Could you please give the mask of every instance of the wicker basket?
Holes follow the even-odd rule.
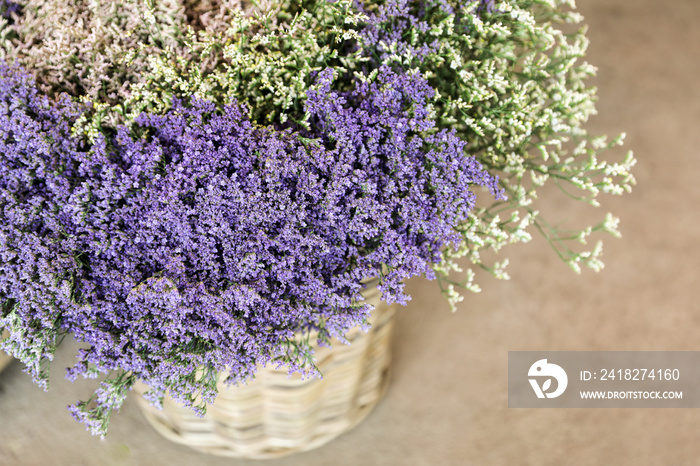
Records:
[[[385,392],[387,386],[390,358],[390,338],[392,333],[394,309],[379,300],[380,292],[371,286],[364,294],[368,303],[376,306],[371,318],[372,329],[366,333],[357,328],[351,330],[347,336],[351,346],[334,341],[331,348],[315,347],[316,364],[324,375],[323,379],[302,379],[297,375],[289,377],[287,371],[268,367],[259,369],[254,381],[239,387],[228,387],[220,383],[218,397],[201,419],[190,410],[165,397],[162,411],[152,406],[142,397],[138,397],[139,403],[148,421],[166,438],[206,453],[222,456],[257,459],[274,458],[319,447],[352,428],[366,417]],[[135,389],[142,394],[149,388],[140,383]]]
[[[0,350],[0,371],[2,371],[13,359],[13,358],[4,352],[5,351]],[[4,330],[0,336],[0,340],[2,340],[8,336],[7,332],[5,331]]]

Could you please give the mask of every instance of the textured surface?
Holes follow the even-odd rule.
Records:
[[[257,371],[255,380],[239,387],[228,387],[221,379],[218,384],[219,394],[214,404],[210,405],[205,417],[197,417],[192,410],[184,407],[167,396],[160,411],[142,398],[138,399],[144,414],[153,427],[167,438],[202,452],[227,457],[265,459],[282,457],[293,453],[317,448],[357,425],[370,413],[385,392],[389,383],[391,338],[396,304],[388,305],[380,301],[381,293],[372,286],[362,293],[368,303],[375,307],[370,320],[373,329],[366,333],[356,326],[346,336],[349,346],[333,339],[332,347],[314,346],[316,363],[324,378],[302,378],[299,374],[289,377],[286,368],[277,369],[273,363]],[[138,382],[134,389],[141,394],[149,387]]]
[[[700,339],[700,292],[697,206],[700,202],[700,161],[698,157],[700,112],[700,32],[695,23],[700,14],[700,2],[693,0],[652,1],[582,0],[578,4],[590,27],[589,60],[601,69],[597,81],[600,91],[599,115],[588,125],[592,132],[628,131],[628,146],[636,151],[638,185],[632,196],[605,199],[605,206],[622,217],[623,239],[606,242],[604,272],[576,277],[538,239],[511,252],[510,282],[481,281],[484,292],[467,298],[456,314],[451,314],[432,283],[413,280],[408,287],[415,300],[399,311],[395,336],[393,381],[385,398],[361,425],[321,449],[280,460],[261,463],[208,457],[169,442],[151,430],[132,398],[113,421],[106,441],[91,437],[67,413],[64,406],[91,392],[86,385],[73,385],[60,379],[62,368],[69,363],[60,353],[54,367],[56,379],[48,395],[41,392],[14,363],[0,375],[0,465],[228,465],[232,464],[313,465],[614,464],[628,465],[700,464],[699,410],[644,409],[592,410],[515,410],[507,408],[507,350],[697,350]],[[589,215],[588,209],[552,202],[548,208],[573,217]]]

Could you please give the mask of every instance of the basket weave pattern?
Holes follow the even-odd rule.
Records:
[[[372,329],[366,333],[358,328],[352,329],[347,335],[350,346],[333,340],[331,348],[314,346],[316,362],[324,377],[303,380],[297,373],[290,378],[286,369],[276,370],[273,366],[259,369],[254,380],[245,385],[229,387],[219,382],[217,401],[208,407],[206,416],[199,418],[191,411],[166,397],[162,411],[152,406],[142,397],[137,398],[144,414],[154,428],[167,438],[206,453],[222,456],[263,459],[277,457],[318,447],[350,429],[366,417],[387,389],[390,358],[390,338],[392,333],[394,309],[379,300],[380,292],[371,286],[365,293],[366,302],[375,306],[371,319]],[[135,389],[142,393],[149,388],[140,383]]]

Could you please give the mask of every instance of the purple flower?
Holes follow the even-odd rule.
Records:
[[[10,0],[0,0],[0,15],[8,19],[11,19],[13,14],[19,14],[21,10],[21,5]]]
[[[26,363],[37,382],[46,380],[42,362],[51,358],[59,337],[69,332],[87,345],[68,374],[71,378],[116,370],[119,376],[105,380],[92,404],[79,402],[71,410],[96,432],[104,432],[110,410],[117,409],[136,377],[151,385],[150,397],[156,404],[166,392],[193,408],[197,392],[208,403],[216,397],[215,372],[229,370],[233,382],[251,377],[257,365],[278,359],[293,370],[315,373],[308,361],[311,349],[301,344],[297,357],[287,353],[296,332],[320,329],[322,339],[343,335],[350,327],[366,323],[370,307],[361,303],[361,279],[380,275],[384,300],[406,302],[402,281],[414,275],[432,276],[432,264],[440,260],[440,249],[459,243],[455,228],[467,218],[474,204],[473,185],[487,186],[497,195],[496,181],[465,153],[465,144],[453,132],[435,130],[427,105],[434,92],[422,77],[382,67],[376,78],[345,92],[334,91],[334,72],[321,72],[306,101],[311,130],[258,128],[245,118],[246,111],[235,103],[221,107],[204,100],[176,101],[164,115],[141,114],[132,130],[122,126],[114,136],[102,135],[90,146],[70,136],[70,127],[81,111],[68,101],[51,102],[38,95],[30,78],[18,69],[2,66],[0,70],[0,301],[3,311],[0,325],[12,330],[7,348]]]

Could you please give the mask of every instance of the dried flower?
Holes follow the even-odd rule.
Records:
[[[305,103],[312,129],[300,131],[255,127],[235,102],[220,109],[206,100],[176,101],[164,115],[141,114],[132,130],[122,125],[113,137],[102,135],[90,146],[70,135],[70,125],[80,113],[69,101],[56,106],[39,95],[30,78],[14,67],[0,69],[0,101],[3,105],[0,168],[0,206],[4,216],[0,233],[0,297],[4,311],[0,324],[12,333],[5,348],[25,362],[37,381],[45,381],[44,365],[55,347],[55,337],[70,332],[87,345],[69,375],[92,377],[95,372],[117,372],[105,380],[92,404],[79,402],[72,410],[96,432],[104,433],[109,412],[118,406],[136,377],[150,385],[152,399],[158,401],[167,391],[184,404],[202,410],[194,398],[199,393],[204,403],[216,396],[214,379],[197,374],[230,370],[234,380],[244,380],[254,373],[256,366],[278,358],[293,370],[314,373],[308,344],[302,344],[295,356],[279,352],[299,334],[319,329],[322,339],[342,335],[351,327],[365,323],[369,310],[360,295],[362,279],[378,275],[385,300],[405,302],[402,280],[415,275],[429,275],[443,248],[459,242],[455,228],[466,220],[474,204],[473,185],[487,186],[497,195],[496,181],[465,153],[465,143],[448,130],[433,132],[427,105],[433,91],[421,75],[398,73],[386,67],[347,94],[333,90],[333,70],[321,72]]]
[[[544,234],[558,253],[574,270],[602,268],[600,241],[591,250],[575,251],[569,244],[585,244],[597,231],[618,235],[618,219],[609,214],[601,223],[570,232],[550,226],[537,211],[537,189],[555,182],[569,196],[597,205],[600,193],[621,194],[631,189],[633,156],[616,163],[600,159],[601,152],[622,143],[588,135],[582,126],[594,111],[595,92],[585,84],[595,68],[581,61],[587,44],[583,29],[567,36],[556,25],[581,21],[570,1],[429,0],[258,2],[257,9],[239,0],[96,1],[25,0],[0,2],[0,32],[6,64],[0,65],[0,326],[11,331],[2,346],[24,362],[36,382],[46,387],[48,362],[67,333],[85,343],[67,377],[106,377],[91,400],[77,403],[70,410],[96,434],[105,434],[109,419],[137,378],[150,385],[149,400],[158,405],[166,392],[201,414],[216,395],[216,373],[229,370],[232,384],[251,377],[257,365],[275,361],[308,375],[317,375],[307,337],[316,329],[322,342],[365,323],[369,310],[360,296],[363,278],[378,276],[385,301],[406,303],[403,280],[418,275],[438,279],[452,309],[462,300],[458,287],[479,291],[473,270],[459,267],[463,257],[505,279],[508,259],[485,265],[480,252],[530,240],[532,227]],[[496,201],[475,209],[476,185],[490,190]]]

